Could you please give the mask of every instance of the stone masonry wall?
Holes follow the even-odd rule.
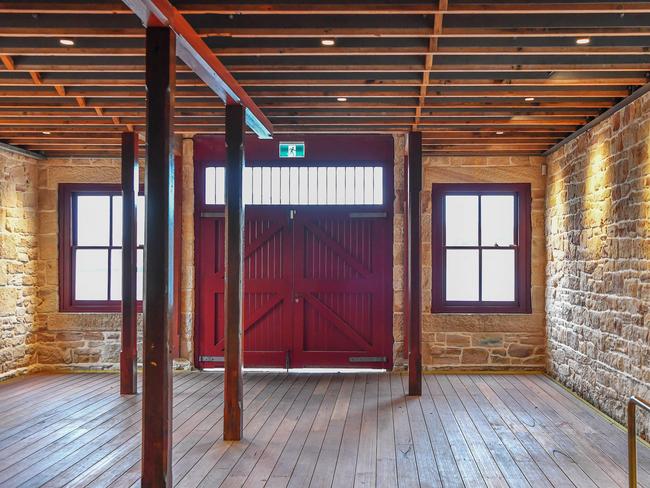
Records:
[[[626,398],[633,394],[650,399],[650,95],[646,95],[548,156],[549,171],[546,204],[547,268],[546,304],[548,345],[548,370],[556,378],[615,419],[624,422]],[[650,436],[650,421],[639,414],[639,430]]]
[[[478,157],[426,157],[423,162],[423,189],[421,201],[422,221],[422,251],[423,365],[425,369],[488,370],[516,369],[541,370],[545,368],[544,270],[545,266],[544,227],[544,209],[545,179],[540,168],[545,160],[541,157]],[[431,246],[431,187],[433,183],[482,183],[530,183],[532,198],[532,314],[431,314],[432,251]],[[396,156],[395,185],[394,306],[395,363],[403,367],[402,351],[404,270],[403,265],[405,244],[403,237],[404,219],[403,210],[403,152],[401,157]]]
[[[34,353],[34,334],[37,297],[37,274],[36,259],[38,251],[37,240],[37,195],[38,160],[0,149],[0,380],[19,374],[28,372]]]
[[[87,368],[91,366],[97,368],[113,368],[119,365],[121,315],[114,313],[72,313],[59,311],[58,214],[58,184],[63,183],[120,183],[120,159],[61,158],[45,160],[41,166],[39,173],[39,218],[40,222],[39,237],[39,272],[41,281],[39,290],[40,304],[38,310],[39,331],[37,337],[36,356],[35,361],[43,368]]]
[[[39,245],[40,249],[39,270],[40,283],[39,292],[38,323],[39,329],[36,339],[36,352],[34,360],[41,369],[117,369],[119,365],[121,314],[117,313],[72,313],[59,311],[58,214],[58,183],[120,183],[120,159],[65,158],[61,159],[49,159],[41,164],[39,175]],[[181,358],[191,360],[191,333],[185,327],[192,327],[191,310],[193,306],[192,261],[188,264],[184,261],[193,255],[193,200],[185,195],[193,193],[193,173],[184,166],[182,186],[186,189],[183,203],[182,224],[184,237],[183,242],[190,250],[183,249],[181,309]],[[139,353],[141,353],[141,336],[139,342]],[[140,335],[142,323],[139,315]],[[140,182],[144,181],[142,171]]]

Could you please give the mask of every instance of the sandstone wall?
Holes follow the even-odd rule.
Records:
[[[541,157],[514,157],[426,157],[423,162],[422,225],[422,251],[423,365],[425,369],[447,369],[484,370],[521,369],[544,370],[545,364],[544,268],[545,264],[544,231],[544,209],[545,179],[540,168],[545,160]],[[505,183],[531,183],[532,207],[532,314],[431,314],[432,251],[431,246],[431,188],[433,183]],[[395,179],[395,200],[394,301],[395,363],[402,366],[403,296],[404,283],[403,256],[405,245],[403,238],[404,219],[403,212],[403,153],[401,159],[396,156]]]
[[[27,372],[32,362],[34,351],[34,335],[37,300],[37,272],[36,259],[38,251],[37,234],[37,211],[38,195],[37,190],[38,168],[38,160],[11,152],[0,148],[0,380],[18,374]]]
[[[35,361],[43,367],[100,367],[107,368],[116,367],[119,363],[120,339],[120,315],[116,313],[71,313],[59,311],[58,214],[58,184],[63,183],[120,183],[120,159],[61,158],[44,160],[39,172],[39,245],[40,249],[39,262],[39,271],[41,280],[39,290],[40,304],[38,308],[39,333],[37,337],[36,356]]]
[[[120,159],[65,158],[61,159],[49,159],[41,164],[38,181],[39,197],[39,273],[40,279],[38,317],[39,332],[36,338],[36,352],[34,360],[41,368],[100,369],[117,369],[119,364],[121,315],[117,313],[72,313],[59,311],[58,214],[58,184],[63,183],[120,183]],[[181,354],[183,359],[191,359],[191,308],[193,304],[192,274],[193,248],[193,173],[184,167],[182,185],[186,190],[183,203],[183,242],[191,250],[183,249],[181,309],[181,337],[190,337],[190,348],[188,351],[187,340],[181,340]],[[139,315],[139,328],[141,333],[141,315]],[[145,181],[141,170],[141,182]],[[189,265],[184,262],[191,257]],[[190,326],[190,333],[185,328]]]
[[[646,95],[550,155],[548,159],[549,171],[546,204],[547,266],[546,302],[548,345],[548,369],[550,373],[589,401],[619,421],[626,421],[625,401],[632,393],[650,399],[650,95]],[[650,423],[646,420],[639,426],[646,436],[650,434]]]

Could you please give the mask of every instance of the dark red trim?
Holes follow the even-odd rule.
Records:
[[[73,195],[80,192],[85,195],[118,196],[122,195],[121,184],[83,183],[61,183],[58,187],[59,254],[59,312],[96,312],[117,313],[121,312],[121,301],[113,300],[91,301],[74,301],[75,277],[75,261],[73,257],[73,237],[75,233],[76,221],[75,217]],[[142,312],[142,301],[138,300],[137,305],[138,312]],[[143,189],[141,185],[139,195],[143,195]],[[107,248],[101,245],[102,249]]]
[[[394,163],[393,137],[389,135],[338,135],[316,134],[282,134],[277,136],[272,140],[261,140],[250,134],[245,137],[247,166],[317,166],[321,165],[334,166],[376,166],[393,167]],[[200,135],[194,137],[194,159],[198,164],[223,165],[226,159],[225,141],[224,136],[214,135]],[[279,142],[305,142],[305,158],[279,158]]]
[[[525,183],[501,184],[433,184],[432,189],[432,313],[495,313],[500,314],[531,313],[531,193],[530,184]],[[515,223],[516,266],[515,277],[515,302],[447,302],[444,296],[446,271],[444,238],[445,218],[444,196],[450,194],[490,195],[491,194],[515,193],[517,197]]]

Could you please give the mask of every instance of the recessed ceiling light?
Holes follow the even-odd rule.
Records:
[[[531,102],[529,101],[533,101],[536,99],[533,97],[527,97],[526,96],[525,101]]]
[[[504,131],[500,130],[495,132],[497,133],[495,134],[499,135],[503,135],[504,133]]]
[[[586,38],[579,38],[576,40],[576,44],[581,45],[585,45],[590,43],[590,38],[584,37]]]
[[[68,46],[72,46],[75,44],[73,40],[69,39],[60,39],[59,41],[61,45]]]
[[[346,102],[347,100],[347,98],[345,97],[339,97],[338,96],[337,101],[342,102]]]
[[[321,43],[323,46],[334,46],[335,44],[335,40],[333,39],[323,39],[322,38]]]
[[[45,135],[49,135],[52,133],[48,131],[43,131],[42,134]]]

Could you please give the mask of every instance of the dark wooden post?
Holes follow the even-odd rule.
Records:
[[[174,180],[173,121],[176,55],[175,50],[175,35],[168,27],[146,27],[146,88],[147,158],[145,170],[146,222],[145,239],[145,264],[143,361],[142,486],[159,488],[172,487],[171,435],[172,377],[171,373],[170,334],[173,309],[174,284],[173,279],[174,241]]]
[[[408,203],[408,284],[410,301],[408,312],[410,325],[408,337],[409,349],[409,395],[420,396],[422,389],[421,333],[421,261],[420,256],[421,244],[420,195],[422,188],[422,132],[410,132],[408,138],[408,155],[409,159],[408,176],[408,189],[407,193]]]
[[[134,132],[126,132],[122,134],[121,172],[122,194],[122,323],[120,365],[120,394],[137,394],[137,246],[137,213],[136,209],[139,180],[138,149],[138,135]]]
[[[225,335],[224,362],[225,372],[224,397],[224,440],[234,441],[241,440],[243,432],[242,339],[242,291],[243,241],[244,214],[242,200],[242,186],[244,159],[245,110],[242,105],[230,104],[226,106],[225,134],[226,156],[225,178],[226,182],[225,198],[226,202],[225,211],[225,298],[224,313]]]

